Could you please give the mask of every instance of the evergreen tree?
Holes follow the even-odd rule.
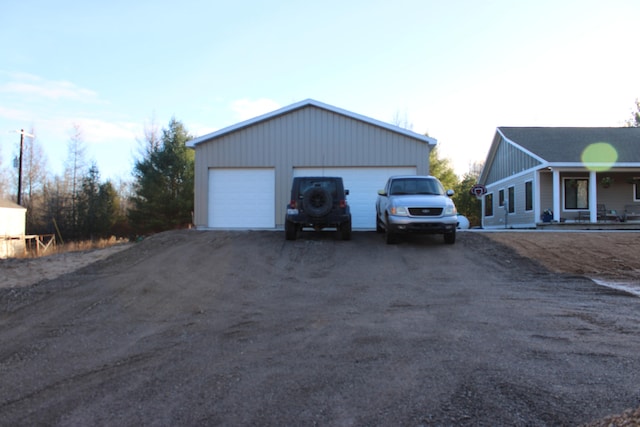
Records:
[[[86,175],[82,181],[81,188],[76,197],[77,201],[76,211],[77,210],[78,237],[82,239],[89,239],[93,240],[96,236],[96,232],[99,228],[98,219],[98,212],[100,208],[99,192],[100,182],[99,171],[94,161],[90,167]]]
[[[478,175],[469,172],[463,176],[462,180],[456,187],[453,199],[459,214],[465,216],[469,221],[471,226],[476,226],[480,225],[481,203],[480,199],[470,193],[471,188],[477,183]]]
[[[446,158],[440,158],[437,146],[431,150],[430,157],[430,175],[434,176],[440,180],[446,190],[455,189],[459,183],[459,179],[451,165],[450,160]]]
[[[140,234],[144,234],[182,227],[192,222],[192,214],[194,203],[194,152],[185,145],[191,138],[183,124],[172,117],[168,129],[163,129],[160,144],[151,141],[147,135],[148,143],[144,157],[136,162],[134,168],[134,195],[131,200],[133,205],[129,212],[129,219],[134,230]]]
[[[120,237],[117,229],[116,231],[116,224],[123,222],[123,218],[119,215],[120,209],[120,203],[119,196],[114,186],[110,181],[107,181],[100,185],[98,193],[98,207],[96,216],[97,222],[97,226],[96,231],[98,235],[103,238],[107,238],[113,235]]]

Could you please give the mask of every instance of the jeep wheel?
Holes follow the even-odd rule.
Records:
[[[290,221],[285,221],[285,239],[288,240],[296,240],[298,232],[298,228],[296,224]]]
[[[444,242],[447,244],[454,244],[456,239],[456,232],[454,229],[452,232],[446,233],[444,235]]]
[[[311,187],[304,193],[303,204],[303,208],[308,215],[312,217],[322,217],[326,215],[331,211],[333,204],[332,196],[329,191],[321,187]]]
[[[351,220],[348,220],[350,221],[340,224],[339,229],[340,235],[342,240],[350,240],[351,238],[352,227]]]

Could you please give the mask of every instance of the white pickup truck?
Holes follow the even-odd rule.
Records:
[[[455,244],[456,230],[458,222],[456,208],[450,197],[454,194],[453,190],[445,191],[439,180],[432,176],[410,176],[393,176],[388,179],[384,189],[378,191],[378,197],[376,203],[376,230],[380,233],[384,232],[388,244],[396,243],[398,235],[408,233],[443,234],[445,243]]]

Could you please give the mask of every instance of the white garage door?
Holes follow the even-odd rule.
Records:
[[[259,168],[250,168],[246,169],[209,169],[209,187],[208,226],[218,228],[275,228],[275,169]]]
[[[351,209],[352,217],[352,228],[357,229],[371,229],[375,228],[375,204],[377,196],[377,191],[383,188],[389,176],[396,175],[416,175],[416,167],[354,167],[352,168],[294,168],[294,176],[339,176],[343,178],[345,188],[349,190],[349,195],[347,199]]]

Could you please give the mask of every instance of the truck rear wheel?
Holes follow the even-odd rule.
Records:
[[[351,238],[352,227],[351,220],[347,221],[349,222],[345,222],[341,224],[340,223],[339,229],[340,235],[342,240],[350,240]]]

